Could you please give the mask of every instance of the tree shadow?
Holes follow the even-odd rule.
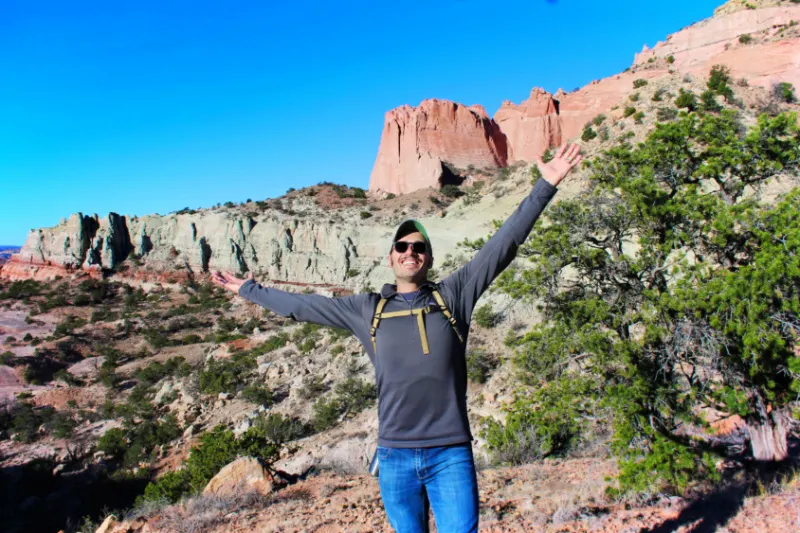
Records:
[[[800,440],[794,439],[789,442],[789,459],[781,463],[768,463],[751,460],[743,462],[743,468],[729,473],[727,482],[723,480],[722,486],[717,490],[699,497],[682,510],[676,518],[667,520],[659,525],[641,529],[639,533],[674,533],[680,530],[689,533],[716,533],[740,512],[747,496],[752,494],[756,486],[770,486],[778,482],[785,476],[791,474],[792,468],[796,468],[800,457]],[[740,470],[745,470],[744,474],[745,481],[731,482],[732,477],[743,472]],[[680,529],[693,525],[690,529]]]

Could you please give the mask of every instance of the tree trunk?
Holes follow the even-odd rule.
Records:
[[[747,427],[753,455],[756,460],[772,462],[782,461],[788,458],[788,449],[786,425],[780,412],[773,410],[766,419],[752,422],[748,422]]]

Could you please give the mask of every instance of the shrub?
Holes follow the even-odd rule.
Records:
[[[684,108],[691,112],[695,110],[697,106],[697,99],[695,95],[691,91],[687,91],[681,88],[679,92],[679,96],[676,98],[675,103],[676,107],[680,108]]]
[[[441,194],[449,198],[454,198],[452,199],[458,198],[464,194],[458,186],[453,184],[447,184],[441,187]]]
[[[307,425],[298,419],[285,416],[278,413],[271,413],[255,419],[254,426],[261,430],[266,438],[277,444],[281,444],[302,438],[308,434],[310,429]]]
[[[639,92],[635,92],[629,95],[629,100],[633,102],[636,102],[640,100],[640,94]]]
[[[627,106],[624,110],[623,115],[626,119],[636,113],[636,108],[631,106]]]
[[[102,435],[98,441],[97,446],[98,451],[103,452],[106,457],[116,459],[121,459],[124,455],[127,449],[128,444],[125,435],[125,431],[120,428],[113,428],[108,430]]]
[[[705,111],[712,112],[716,112],[721,111],[722,107],[715,99],[715,95],[713,91],[709,89],[703,92],[700,97],[701,103],[701,108]]]
[[[644,79],[635,79],[633,83],[633,87],[636,89],[643,87],[648,85],[648,81]]]
[[[390,200],[396,198],[396,194],[392,193],[388,193],[385,198],[386,200]]]
[[[501,319],[501,315],[495,312],[490,304],[484,304],[475,311],[472,318],[478,326],[485,328],[492,328],[498,324]]]
[[[793,103],[796,101],[795,92],[795,88],[791,83],[785,82],[774,84],[773,89],[773,95],[778,99],[783,102],[789,103]]]
[[[485,383],[486,381],[498,364],[497,360],[489,356],[487,352],[483,350],[474,349],[469,352],[466,359],[467,365],[467,376],[470,381],[481,384]]]
[[[315,431],[320,432],[329,429],[338,423],[341,412],[341,407],[337,399],[326,400],[321,398],[314,403],[313,408],[314,413],[312,420],[312,424]]]
[[[371,406],[377,397],[377,393],[375,385],[362,379],[351,377],[337,384],[334,389],[341,409],[345,417],[353,415]]]
[[[733,100],[734,94],[730,86],[731,79],[730,74],[730,69],[723,65],[714,65],[711,70],[709,78],[707,82],[708,89],[719,95],[724,97],[727,102],[731,102]]]
[[[645,117],[645,113],[641,111],[637,111],[633,116],[634,122],[637,124],[642,124],[643,118]]]
[[[242,390],[242,397],[246,400],[261,406],[268,407],[272,405],[275,401],[273,393],[266,385],[260,384],[250,384]]]
[[[652,101],[662,101],[664,93],[666,92],[666,90],[662,88],[658,88],[654,93],[652,97]]]
[[[360,217],[362,220],[365,219],[371,218],[373,215],[368,211],[361,211],[360,213]]]
[[[669,55],[668,57],[667,55],[666,62],[669,64],[673,64],[675,60],[675,59],[673,55]]]
[[[591,126],[586,125],[583,130],[581,137],[582,141],[586,142],[590,141],[596,137],[597,137],[597,134]],[[531,167],[536,168],[538,172],[538,167]]]
[[[351,268],[347,270],[346,274],[346,278],[352,278],[358,276],[360,273],[360,269]]]
[[[746,45],[751,43],[753,41],[753,37],[749,34],[743,34],[739,36],[739,42]]]
[[[301,387],[298,392],[301,398],[306,399],[311,399],[317,397],[322,393],[323,393],[328,389],[325,385],[323,376],[313,375],[305,376],[302,381]]]
[[[596,126],[600,126],[605,121],[607,117],[603,114],[599,114],[592,120],[592,124]]]
[[[665,122],[663,121],[668,121],[672,120],[677,117],[678,113],[677,109],[669,107],[659,107],[656,116],[658,121]]]

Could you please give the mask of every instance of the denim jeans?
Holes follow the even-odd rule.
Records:
[[[438,533],[477,533],[479,512],[477,481],[471,442],[449,446],[428,448],[393,448],[377,447],[380,467],[379,482],[382,499],[389,522],[397,533],[427,533],[428,501],[433,510]]]

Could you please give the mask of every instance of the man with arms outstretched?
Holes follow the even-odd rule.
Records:
[[[252,279],[241,280],[226,272],[215,272],[212,281],[282,316],[350,330],[360,340],[374,367],[378,394],[380,491],[389,522],[398,533],[422,533],[427,531],[427,502],[431,503],[439,533],[473,533],[478,531],[478,492],[467,410],[466,341],[473,310],[481,294],[510,263],[565,176],[582,160],[578,145],[562,146],[549,163],[536,159],[542,177],[514,213],[471,260],[438,284],[426,279],[433,262],[431,242],[423,226],[415,220],[404,221],[396,231],[387,260],[396,278],[396,284],[386,284],[379,292],[335,298],[289,293],[261,286]]]

